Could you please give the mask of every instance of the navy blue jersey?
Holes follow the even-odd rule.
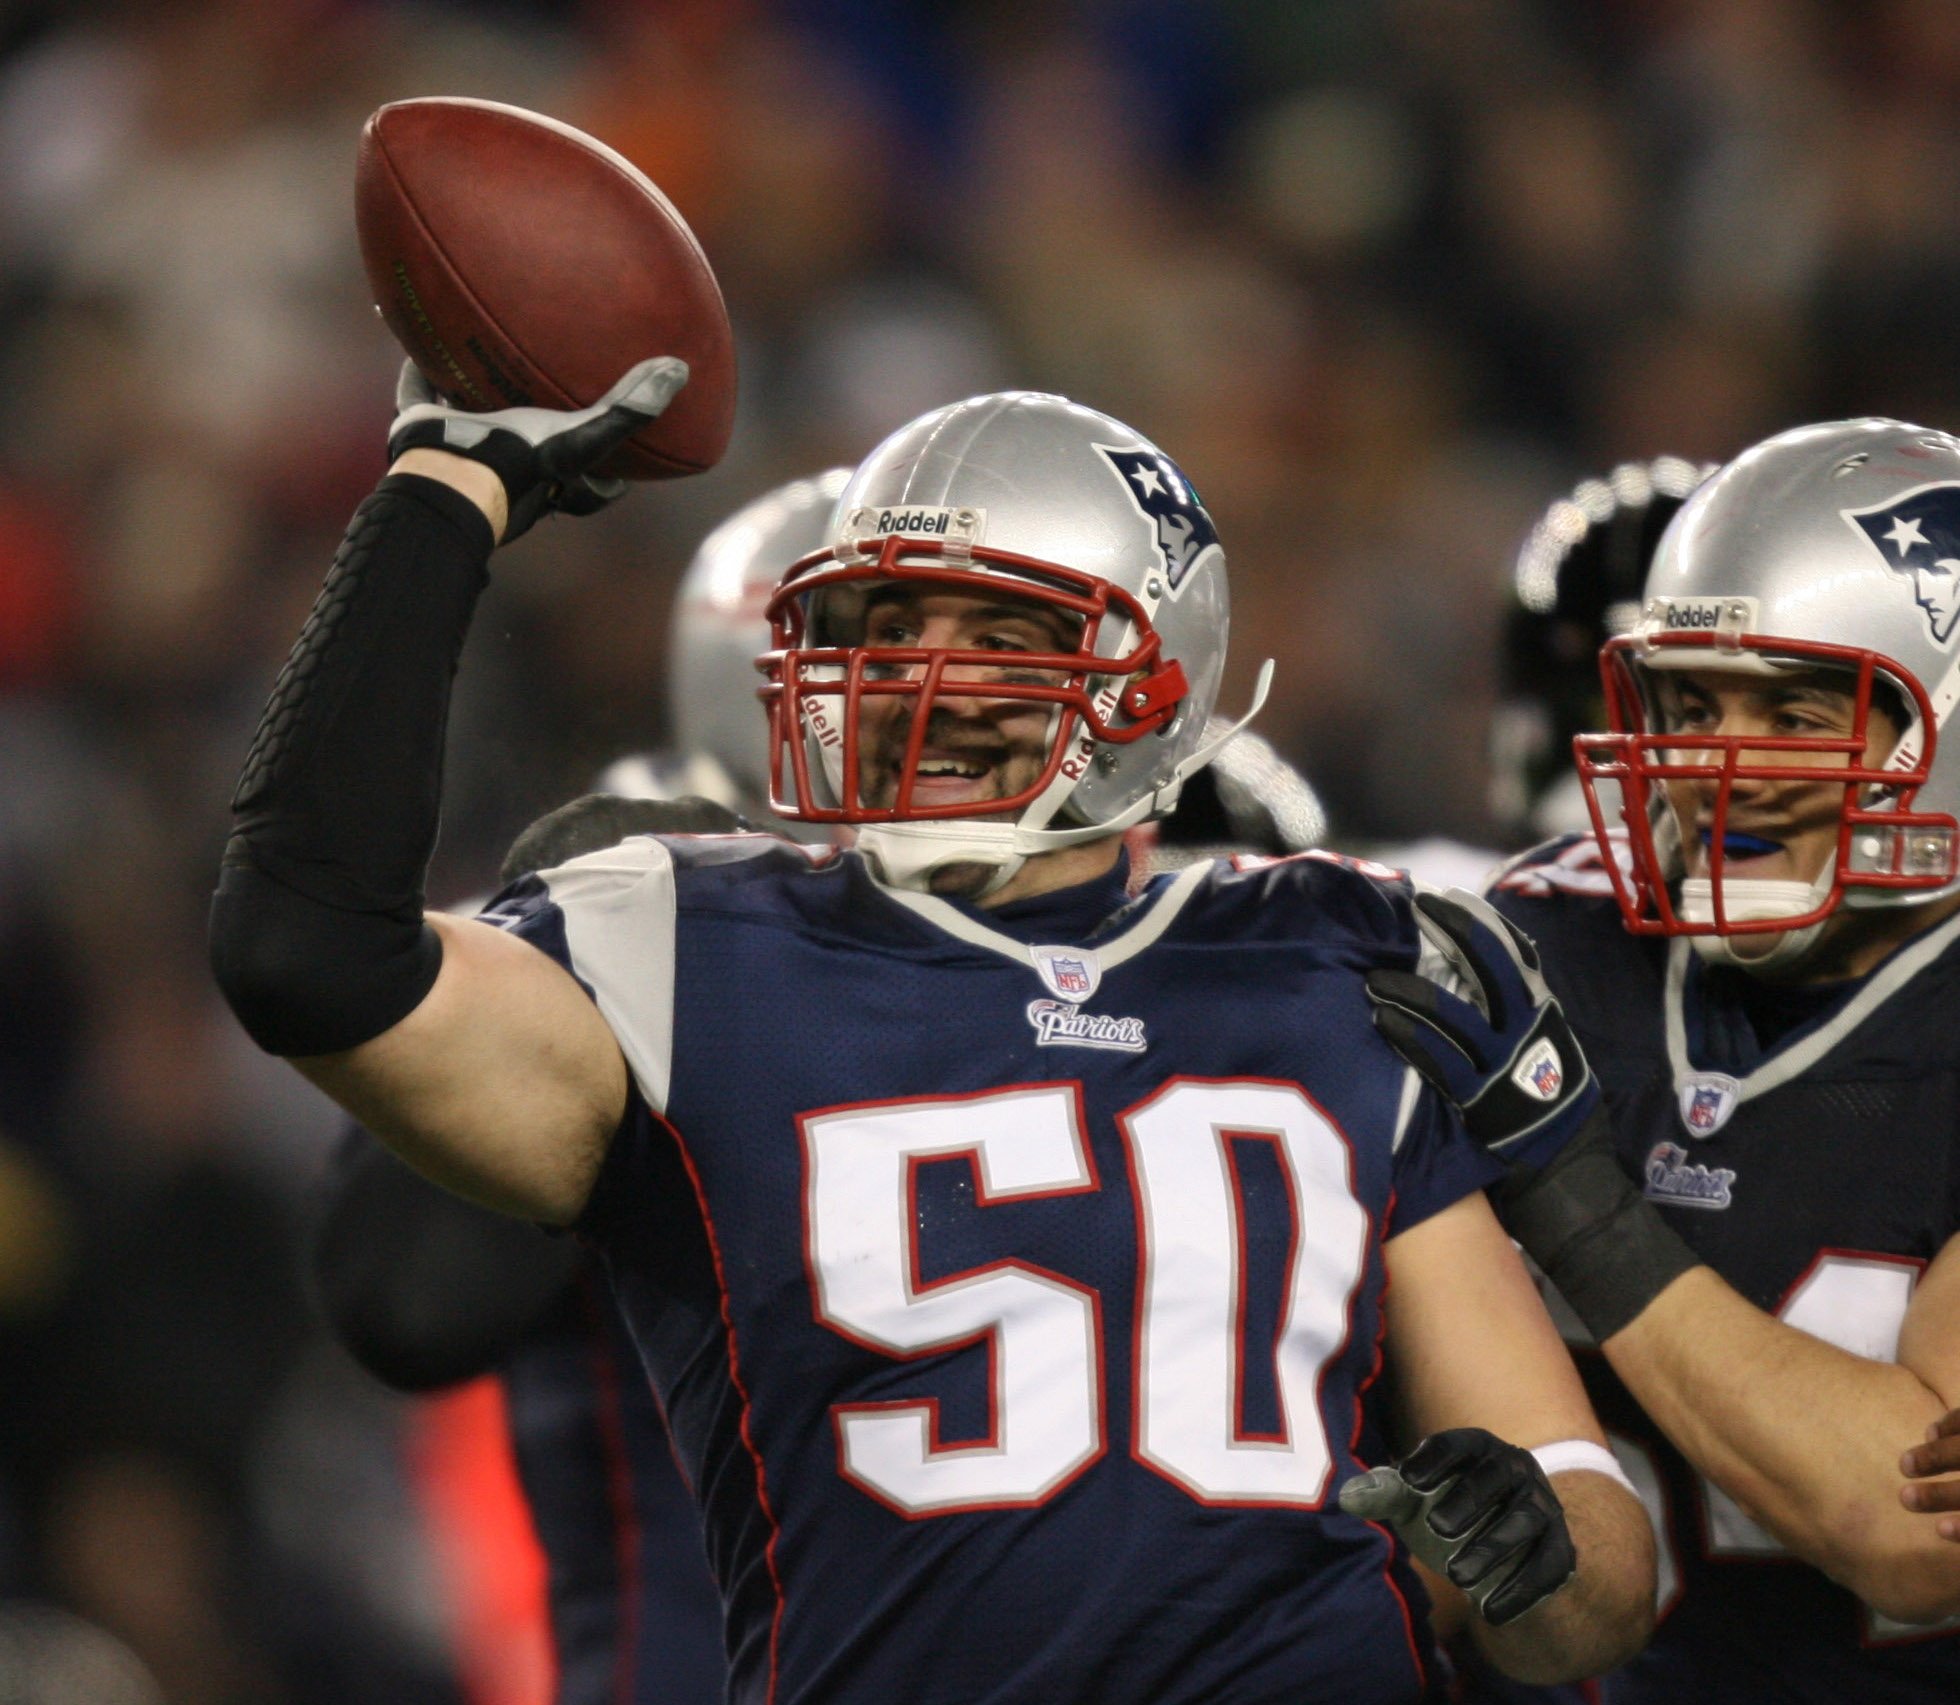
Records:
[[[1123,874],[992,912],[879,887],[859,862],[748,837],[631,840],[515,885],[486,914],[565,962],[592,992],[631,1065],[635,1092],[582,1224],[603,1250],[701,1509],[728,1612],[734,1700],[1083,1705],[1419,1700],[1434,1686],[1421,1594],[1386,1530],[1343,1516],[1333,1499],[1344,1477],[1384,1457],[1367,1399],[1380,1365],[1382,1241],[1487,1183],[1497,1170],[1374,1033],[1361,976],[1418,957],[1406,884],[1317,855],[1240,870],[1202,864],[1125,900]]]
[[[1960,1226],[1960,918],[1920,935],[1859,983],[1782,993],[1701,963],[1687,942],[1628,935],[1591,841],[1572,836],[1515,862],[1491,890],[1494,903],[1538,941],[1547,976],[1602,1083],[1623,1164],[1697,1254],[1756,1306],[1851,1352],[1891,1360],[1916,1277]],[[1797,1560],[1674,1450],[1595,1351],[1579,1357],[1598,1415],[1658,1523],[1662,1620],[1647,1651],[1606,1683],[1608,1705],[1868,1705],[1949,1705],[1960,1696],[1960,1634],[1890,1624],[1817,1570]]]
[[[344,1348],[375,1377],[399,1390],[427,1392],[490,1373],[501,1375],[515,1464],[547,1568],[550,1632],[559,1677],[553,1705],[714,1705],[724,1694],[720,1599],[707,1570],[697,1513],[680,1476],[656,1401],[597,1261],[579,1247],[454,1196],[423,1178],[357,1126],[349,1128],[330,1165],[313,1250],[315,1289]]]
[[[558,1667],[557,1705],[715,1705],[724,1692],[720,1602],[705,1563],[696,1509],[676,1465],[659,1408],[611,1296],[599,1275],[588,1267],[568,1288],[559,1305],[512,1349],[502,1368],[516,1463],[547,1565],[551,1622]]]

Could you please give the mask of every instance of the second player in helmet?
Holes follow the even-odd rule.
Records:
[[[1960,1096],[1953,1039],[1960,1014],[1960,923],[1951,811],[1960,798],[1960,741],[1944,738],[1957,683],[1953,626],[1933,586],[1960,552],[1960,442],[1893,421],[1802,428],[1757,445],[1701,488],[1666,532],[1636,629],[1607,647],[1609,729],[1579,741],[1583,780],[1614,785],[1623,814],[1593,854],[1561,841],[1513,863],[1491,894],[1501,913],[1535,937],[1549,983],[1602,1083],[1611,1120],[1541,1169],[1519,1167],[1500,1195],[1506,1224],[1560,1285],[1598,1346],[1589,1377],[1602,1416],[1652,1489],[1664,1541],[1662,1619],[1650,1647],[1604,1685],[1611,1702],[1935,1701],[1960,1693],[1960,1637],[1939,1627],[1960,1611],[1960,1553],[1900,1505],[1899,1457],[1960,1394]]]

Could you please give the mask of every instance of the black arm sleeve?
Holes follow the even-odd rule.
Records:
[[[498,1366],[559,1297],[584,1258],[580,1243],[469,1203],[420,1177],[359,1127],[350,1129],[330,1168],[310,1256],[315,1292],[338,1339],[363,1368],[388,1385],[404,1391],[427,1391],[480,1375]]]
[[[234,824],[211,914],[211,955],[216,980],[248,1033],[268,1052],[297,1056],[343,1051],[382,1033],[416,1008],[440,968],[440,943],[422,922],[424,873],[436,840],[449,692],[495,538],[475,504],[440,482],[398,474],[387,478],[356,512],[315,606],[273,690],[233,800]]]

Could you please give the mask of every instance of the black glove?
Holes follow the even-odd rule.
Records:
[[[1536,949],[1527,937],[1485,901],[1459,889],[1446,895],[1420,891],[1414,901],[1418,928],[1472,995],[1462,999],[1425,975],[1379,970],[1365,978],[1377,1029],[1405,1060],[1459,1109],[1472,1138],[1514,1165],[1541,1166],[1584,1124],[1600,1100],[1596,1081],[1540,970]]]
[[[1423,975],[1375,971],[1365,980],[1377,1028],[1397,1051],[1460,1110],[1471,1135],[1509,1164],[1509,1176],[1491,1195],[1500,1221],[1602,1343],[1633,1320],[1672,1280],[1700,1262],[1619,1166],[1599,1088],[1547,985],[1531,941],[1481,899],[1453,889],[1448,897],[1424,892],[1414,901],[1422,934],[1481,999],[1481,1007],[1451,994]]]
[[[498,475],[507,493],[509,516],[501,541],[508,544],[549,511],[590,514],[623,493],[625,482],[589,473],[618,445],[663,411],[688,378],[687,364],[675,357],[658,357],[635,364],[602,398],[586,409],[560,411],[527,406],[477,415],[445,404],[413,362],[404,362],[397,389],[397,413],[387,444],[391,461],[413,447],[442,449],[482,463]]]
[[[1542,1468],[1529,1452],[1476,1427],[1441,1431],[1422,1441],[1397,1467],[1381,1467],[1352,1477],[1340,1488],[1339,1504],[1347,1514],[1393,1526],[1414,1556],[1463,1590],[1494,1628],[1511,1622],[1557,1592],[1576,1573],[1577,1559],[1561,1505]]]

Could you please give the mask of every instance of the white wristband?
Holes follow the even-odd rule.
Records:
[[[1639,1494],[1611,1452],[1601,1445],[1582,1439],[1570,1439],[1536,1447],[1530,1452],[1548,1478],[1564,1472],[1583,1471],[1598,1473],[1615,1481],[1637,1498]]]

